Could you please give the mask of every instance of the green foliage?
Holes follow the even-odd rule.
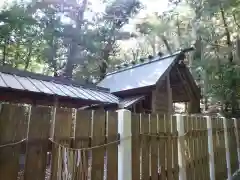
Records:
[[[144,48],[138,46],[138,49],[131,49],[131,53],[128,52],[128,57],[132,56],[132,58],[138,60],[141,56],[136,57],[132,55],[139,54],[139,47],[143,50],[147,47],[149,53],[155,54],[159,51],[166,53],[172,52],[194,45],[196,50],[193,53],[189,54],[186,60],[192,73],[199,85],[202,89],[202,93],[206,103],[209,101],[214,102],[220,101],[224,105],[231,104],[232,110],[236,109],[239,96],[239,89],[237,84],[240,82],[239,70],[240,60],[240,42],[239,37],[240,23],[238,20],[240,16],[239,6],[240,8],[240,0],[233,0],[229,1],[225,0],[218,1],[210,0],[182,0],[178,1],[170,1],[170,3],[174,4],[174,9],[160,15],[154,14],[147,17],[141,22],[136,25],[136,29],[139,33],[138,42],[144,41],[145,43]],[[207,104],[204,105],[207,109]]]
[[[90,81],[98,79],[106,74],[108,66],[111,66],[114,56],[118,51],[117,40],[128,39],[132,37],[131,33],[122,31],[122,27],[129,22],[129,19],[137,13],[141,7],[138,0],[124,1],[105,1],[106,7],[105,12],[99,13],[95,13],[91,12],[91,5],[87,0],[79,1],[60,1],[42,1],[20,2],[22,3],[15,2],[8,6],[0,12],[0,42],[1,64],[32,71],[38,71],[56,76],[62,75],[66,77],[72,78],[76,77]],[[85,13],[93,13],[92,18],[86,17]]]
[[[187,56],[186,62],[199,85],[206,102],[210,101],[219,101],[223,104],[231,104],[233,111],[240,93],[238,85],[240,81],[240,20],[240,0],[174,0],[168,1],[174,6],[170,11],[159,14],[153,13],[136,24],[136,29],[134,33],[123,31],[124,27],[142,8],[139,0],[111,0],[103,1],[106,7],[104,12],[93,13],[88,0],[76,1],[57,1],[32,1],[28,3],[24,1],[20,3],[15,2],[3,8],[0,12],[0,64],[30,71],[39,72],[52,75],[78,79],[87,82],[95,82],[104,77],[108,70],[115,70],[115,65],[121,62],[136,63],[149,55],[157,55],[159,51],[167,54],[194,45],[196,50]]]

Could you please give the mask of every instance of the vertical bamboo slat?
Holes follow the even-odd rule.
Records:
[[[31,113],[29,125],[28,144],[27,143],[26,160],[24,178],[26,180],[32,180],[33,176],[35,180],[41,180],[45,179],[45,173],[47,166],[47,159],[48,145],[49,139],[48,141],[50,125],[51,113],[51,109],[47,107],[32,107],[31,109]],[[35,140],[37,140],[37,143],[34,143]]]

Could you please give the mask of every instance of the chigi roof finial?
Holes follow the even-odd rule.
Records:
[[[158,56],[161,57],[165,54],[162,52],[158,52]]]
[[[152,55],[148,55],[148,59],[150,60],[154,59],[154,56]]]
[[[141,63],[142,63],[146,60],[143,58],[141,58],[139,59]]]

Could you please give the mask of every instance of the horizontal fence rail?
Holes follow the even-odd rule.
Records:
[[[35,106],[26,106],[7,104],[2,104],[0,111],[0,179],[9,180],[97,180],[198,180],[220,180],[231,179],[232,174],[239,169],[240,165],[239,128],[240,124],[240,120],[236,119],[227,119],[222,117],[197,115],[174,115],[170,116],[159,114],[136,114],[123,109],[116,112],[96,110],[97,111]]]

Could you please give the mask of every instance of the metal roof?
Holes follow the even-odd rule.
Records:
[[[110,92],[118,92],[133,89],[155,85],[157,82],[161,77],[168,69],[172,65],[176,62],[178,55],[182,52],[178,52],[170,56],[160,57],[159,56],[152,60],[148,62],[133,66],[124,69],[111,73],[107,74],[105,78],[98,84],[98,86],[110,89]]]
[[[103,103],[110,103],[119,104],[119,98],[113,95],[105,89],[97,88],[87,88],[83,86],[77,86],[76,83],[65,83],[61,83],[54,78],[49,76],[44,76],[32,73],[21,71],[17,71],[15,70],[10,72],[0,70],[0,88],[10,88],[10,89],[26,91],[37,93],[42,93],[50,95],[55,95],[63,97],[67,97],[72,98],[86,100]]]
[[[140,101],[141,100],[142,100],[146,97],[144,96],[133,96],[135,97],[131,97],[125,98],[121,100],[120,99],[119,106],[121,108],[126,108]]]

